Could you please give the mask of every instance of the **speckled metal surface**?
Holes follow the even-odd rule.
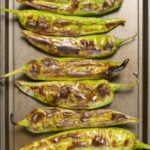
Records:
[[[137,33],[138,35],[135,40],[121,47],[116,54],[109,58],[115,61],[122,61],[129,57],[130,61],[126,69],[118,76],[110,80],[115,83],[126,83],[136,79],[132,74],[134,72],[138,74],[140,82],[138,86],[133,88],[132,90],[121,92],[117,92],[114,98],[114,102],[105,108],[107,108],[116,110],[131,115],[140,119],[140,123],[137,125],[125,125],[120,127],[132,130],[142,141],[142,139],[146,142],[150,143],[150,138],[147,133],[150,133],[150,129],[148,127],[149,120],[147,121],[149,115],[148,114],[148,109],[143,109],[147,106],[143,106],[143,104],[148,104],[148,98],[144,90],[148,87],[143,83],[148,79],[143,79],[143,73],[146,68],[145,67],[144,60],[148,58],[144,55],[143,51],[143,35],[149,33],[143,32],[143,16],[144,18],[143,9],[143,0],[124,0],[122,7],[117,11],[102,17],[124,17],[127,21],[124,26],[119,26],[107,34],[114,35],[123,38],[131,36]],[[23,75],[17,75],[8,79],[4,79],[0,81],[0,118],[1,116],[0,126],[1,130],[0,131],[1,137],[0,139],[1,145],[0,149],[5,150],[17,150],[22,146],[35,140],[40,139],[49,135],[50,134],[42,134],[38,135],[32,134],[20,127],[15,127],[10,123],[9,118],[10,113],[14,112],[16,120],[20,120],[30,111],[35,108],[44,106],[43,104],[39,103],[33,99],[22,93],[14,86],[14,80],[20,79],[27,80],[27,78]],[[18,23],[16,16],[2,12],[0,12],[0,59],[0,74],[16,69],[20,67],[30,60],[38,57],[47,56],[47,54],[39,50],[31,45],[22,37],[21,32],[22,27]],[[23,7],[15,1],[11,1],[5,2],[1,0],[0,5],[2,7],[7,7],[15,9],[19,9]],[[144,115],[148,117],[145,118]]]

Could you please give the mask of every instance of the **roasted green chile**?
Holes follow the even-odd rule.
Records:
[[[112,77],[117,75],[125,68],[128,63],[129,59],[127,59],[122,62],[116,62],[108,60],[97,60],[87,59],[60,58],[47,57],[45,58],[41,58],[32,60],[27,63],[22,67],[7,74],[0,76],[0,78],[4,78],[19,73],[24,73],[29,77],[32,79],[37,80],[77,80],[94,79],[107,78]]]
[[[67,3],[71,1],[69,0],[35,0],[38,1],[50,2],[61,3]],[[19,2],[26,2],[27,0],[16,0]],[[33,0],[28,0],[30,1],[31,1]]]
[[[122,18],[89,18],[81,17],[73,16],[75,17],[70,16],[66,16],[55,14],[50,13],[48,12],[36,10],[10,10],[5,8],[1,8],[1,10],[2,10],[13,13],[17,15],[22,26],[26,29],[39,34],[46,35],[65,36],[75,36],[88,35],[102,33],[107,32],[111,30],[120,24],[122,24],[126,22],[126,20]]]
[[[135,134],[128,130],[120,128],[110,127],[112,128],[99,128],[81,129],[75,130],[62,132],[36,141],[21,148],[19,149],[22,150],[34,150],[32,149],[41,150],[127,150],[142,149],[140,148],[146,149],[150,149],[150,145],[144,143],[138,139],[136,138]]]
[[[21,91],[30,96],[33,97],[39,101],[52,106],[75,109],[90,109],[97,108],[108,105],[109,104],[113,101],[114,92],[119,89],[126,89],[126,90],[136,85],[138,81],[131,82],[127,84],[113,84],[106,80],[86,80],[84,81],[62,81],[42,82],[32,82],[16,81],[16,85]]]
[[[121,39],[114,36],[103,34],[105,35],[94,35],[90,36],[74,37],[63,37],[45,36],[41,35],[25,30],[22,31],[24,37],[32,44],[37,47],[47,52],[56,56],[66,56],[73,57],[92,58],[102,58],[110,56],[114,54],[120,46],[134,39],[136,35],[133,36],[125,39]]]
[[[138,123],[137,119],[133,117],[117,111],[105,109],[87,110],[72,110],[59,108],[53,107],[49,107],[45,108],[39,108],[32,111],[28,114],[26,116],[23,120],[16,122],[15,122],[13,114],[11,114],[11,120],[14,125],[19,125],[24,127],[28,130],[34,133],[43,133],[47,132],[60,131],[74,129],[80,128],[95,127],[103,127],[116,125],[130,123]]]
[[[66,15],[70,15],[87,16],[98,16],[109,13],[116,10],[122,6],[123,0],[88,0],[77,0],[61,1],[57,1],[39,0],[17,0],[18,2],[22,2],[22,3],[33,7],[37,9],[44,10],[55,13]]]

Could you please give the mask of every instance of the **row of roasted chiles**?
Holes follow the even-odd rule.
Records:
[[[127,21],[123,18],[106,18],[98,17],[105,14],[110,13],[120,8],[124,0],[16,0],[19,2],[37,9],[12,10],[1,7],[4,11],[13,13],[18,16],[19,22],[25,30],[22,31],[23,36],[33,45],[51,55],[57,56],[60,58],[48,57],[30,60],[22,67],[4,75],[0,76],[0,78],[8,77],[20,73],[25,73],[29,78],[39,82],[34,82],[16,81],[15,84],[22,92],[49,106],[33,110],[25,116],[22,120],[16,121],[13,113],[10,117],[12,124],[22,126],[32,133],[42,133],[64,131],[34,142],[19,149],[22,150],[95,150],[101,149],[114,150],[129,150],[141,148],[150,149],[150,146],[142,142],[130,131],[112,126],[130,123],[138,123],[138,119],[127,114],[109,109],[97,109],[109,105],[113,100],[115,91],[120,90],[126,90],[138,84],[138,79],[129,83],[121,84],[115,84],[105,80],[118,75],[127,66],[129,59],[119,62],[108,60],[98,60],[101,58],[106,58],[115,54],[120,46],[134,39],[136,35],[126,38],[120,38],[112,35],[104,34],[119,26]]]

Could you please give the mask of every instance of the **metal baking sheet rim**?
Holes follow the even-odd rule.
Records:
[[[148,67],[142,67],[146,64],[143,64],[144,62],[150,64],[149,60],[145,60],[145,57],[143,51],[146,53],[149,47],[148,42],[150,43],[150,41],[149,40],[143,37],[149,37],[147,36],[150,35],[150,29],[145,36],[143,35],[146,34],[146,30],[145,33],[143,29],[144,23],[145,23],[149,24],[148,19],[148,15],[144,14],[148,11],[148,6],[144,7],[147,3],[150,7],[150,3],[148,4],[148,0],[138,0],[139,12],[138,17],[139,15],[139,29],[140,29],[138,34],[143,36],[138,36],[140,42],[139,43],[139,48],[144,50],[142,51],[139,52],[140,57],[139,58],[139,68],[140,70],[139,75],[140,79],[144,82],[140,82],[138,91],[140,91],[139,94],[139,117],[141,121],[141,122],[138,127],[139,133],[137,136],[145,142],[150,143],[150,118],[150,108],[150,101],[149,103],[148,99],[150,96],[150,88],[148,88],[148,85],[150,85],[150,77],[148,76],[150,72],[148,73],[147,68],[148,70],[149,65],[145,65]],[[0,149],[3,150],[8,150],[11,144],[12,146],[14,142],[13,133],[13,127],[10,123],[9,118],[10,113],[13,112],[14,107],[13,106],[13,102],[9,100],[12,99],[13,93],[13,84],[8,84],[13,81],[13,77],[11,77],[11,78],[0,81],[0,116],[1,120],[0,123]],[[13,70],[13,40],[12,42],[13,36],[13,25],[12,23],[9,27],[9,23],[8,20],[12,18],[14,16],[10,14],[5,16],[7,17],[5,18],[1,17],[4,15],[0,15],[0,74],[2,74],[11,70]],[[8,1],[8,2],[1,0],[0,2],[0,6],[2,7],[6,7],[13,8],[13,1]],[[146,72],[147,70],[148,75],[144,78],[146,76],[143,76],[143,72]],[[146,59],[150,58],[150,52],[149,55],[147,55]],[[144,105],[145,104],[148,104],[146,110]],[[142,119],[144,114],[145,116],[146,114],[146,118]],[[4,12],[0,12],[2,14],[4,14]],[[143,48],[143,44],[147,44],[144,46]],[[143,84],[147,82],[147,85]],[[143,20],[143,17],[147,17],[145,18]],[[149,14],[150,14],[150,10],[149,9]],[[145,101],[144,104],[142,102]],[[145,20],[144,22],[142,21]]]

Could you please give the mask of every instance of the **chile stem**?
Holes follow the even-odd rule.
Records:
[[[121,46],[133,40],[134,40],[137,35],[137,33],[131,37],[124,39],[121,40],[121,42],[120,46]]]
[[[20,10],[9,9],[5,8],[0,8],[0,10],[7,12],[10,12],[17,15],[20,13]]]
[[[20,68],[6,74],[0,76],[0,79],[4,78],[15,75],[15,74],[22,73],[24,71],[25,67],[24,66]]]
[[[143,142],[138,139],[137,138],[135,145],[135,149],[141,149],[139,148],[146,149],[150,149],[150,145],[148,144],[143,143]]]
[[[138,79],[136,81],[130,82],[126,84],[111,84],[111,87],[113,91],[115,91],[119,89],[122,90],[126,90],[132,87],[137,85],[139,83],[139,79],[137,75],[134,73],[132,74]]]

